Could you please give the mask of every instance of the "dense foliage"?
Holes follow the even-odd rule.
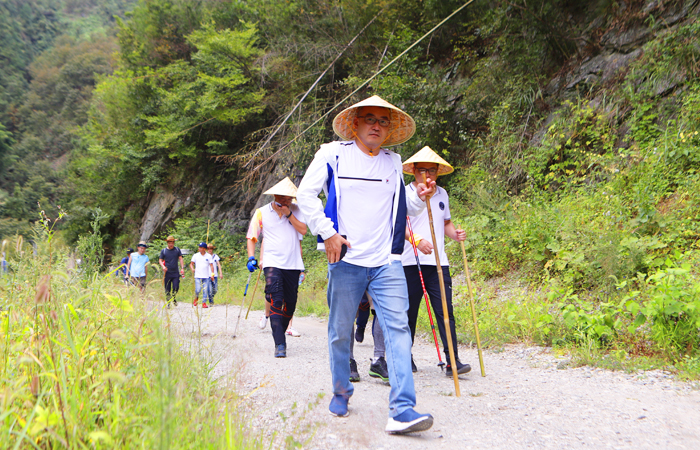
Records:
[[[3,80],[17,80],[17,69],[25,72],[24,82],[3,82],[7,105],[0,134],[0,236],[27,231],[40,203],[49,212],[62,201],[71,213],[63,234],[70,243],[89,230],[98,207],[105,216],[99,230],[107,247],[132,246],[149,201],[160,190],[173,192],[186,186],[212,192],[234,189],[242,196],[254,196],[268,173],[287,173],[298,181],[319,143],[334,139],[329,122],[337,108],[376,93],[411,113],[419,127],[415,137],[396,150],[405,157],[428,144],[458,167],[454,174],[440,180],[453,197],[453,216],[468,232],[468,253],[478,278],[487,279],[516,275],[525,282],[555,294],[555,301],[537,304],[539,330],[553,330],[548,317],[566,329],[638,290],[638,308],[623,304],[606,324],[620,342],[671,355],[696,351],[698,343],[691,339],[672,345],[652,346],[645,331],[657,328],[647,307],[658,297],[658,281],[681,269],[691,287],[697,278],[700,141],[700,97],[697,1],[570,2],[561,0],[474,1],[342,104],[338,103],[462,4],[458,1],[369,0],[319,0],[239,2],[169,0],[53,2],[31,1],[10,26],[44,30],[36,44],[1,75]],[[64,23],[74,10],[105,18],[100,11],[127,10],[106,33],[77,33],[74,25],[61,37],[56,23]],[[177,212],[175,221],[157,230],[179,229],[194,243],[204,223],[199,216],[211,206],[198,204]],[[314,268],[309,285],[323,287],[322,258],[309,257]],[[576,336],[542,333],[541,342],[581,342]],[[692,302],[675,312],[675,323],[691,320]],[[287,115],[319,76],[341,54],[293,114]],[[185,233],[187,220],[199,227],[198,233]],[[235,255],[238,238],[231,238],[227,249]],[[3,2],[4,7],[19,8],[19,3]],[[608,338],[595,341],[609,346]]]
[[[52,221],[46,216],[35,237],[36,254],[25,240],[14,242],[9,252],[10,270],[0,276],[0,448],[131,448],[137,443],[145,448],[194,448],[229,449],[260,448],[260,443],[244,430],[236,411],[238,399],[226,389],[222,380],[215,381],[211,374],[214,365],[200,357],[204,346],[201,334],[182,340],[171,334],[157,299],[161,294],[159,282],[142,296],[136,288],[125,286],[110,275],[85,272],[76,266],[68,248],[56,242]],[[202,415],[208,420],[183,420]]]

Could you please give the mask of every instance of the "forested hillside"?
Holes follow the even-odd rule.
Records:
[[[0,127],[0,236],[9,237],[16,233],[28,234],[31,224],[39,219],[39,205],[53,213],[62,201],[65,205],[72,198],[65,185],[66,165],[74,150],[80,146],[79,128],[85,124],[92,99],[92,92],[99,76],[113,72],[117,47],[114,35],[115,15],[122,14],[133,0],[1,0],[0,5]]]
[[[456,168],[437,182],[449,192],[452,220],[466,231],[466,253],[474,285],[476,313],[472,316],[461,249],[455,241],[447,242],[457,337],[464,348],[477,340],[472,317],[477,317],[482,342],[496,358],[506,342],[544,345],[567,358],[546,369],[545,379],[556,369],[587,365],[623,370],[662,369],[664,378],[700,380],[700,0],[0,0],[0,334],[1,448],[85,447],[237,448],[304,445],[255,418],[242,420],[236,411],[262,387],[281,388],[256,369],[251,381],[236,377],[234,394],[217,369],[219,341],[227,355],[247,341],[229,339],[234,315],[223,305],[242,302],[252,286],[253,311],[264,306],[247,266],[243,230],[266,188],[288,175],[298,185],[319,144],[336,139],[330,123],[340,110],[375,93],[407,112],[417,121],[416,136],[394,149],[405,159],[428,144]],[[193,321],[176,324],[163,301],[164,275],[156,261],[163,237],[172,232],[181,248],[192,250],[202,239],[215,244],[223,267],[216,309],[189,309],[195,282],[189,275],[182,281],[179,306]],[[302,244],[306,275],[295,314],[326,316],[327,262],[308,232]],[[495,422],[507,440],[526,416],[556,417],[567,414],[552,389],[543,399],[548,408],[532,411],[528,375],[511,389],[525,392],[518,403],[508,403],[514,428]],[[140,240],[150,241],[147,285],[143,294],[114,274],[114,264]],[[618,402],[605,410],[627,425],[648,417],[666,417],[651,409],[642,416],[635,397],[634,412],[622,414]],[[455,398],[428,377],[436,399],[450,400],[444,414],[454,416]],[[586,411],[600,410],[601,383],[589,384]],[[499,372],[517,371],[538,361],[521,352]],[[223,333],[205,333],[204,318],[223,311]],[[263,407],[290,427],[300,428],[271,402]],[[693,437],[665,426],[660,442]],[[506,377],[493,377],[493,395],[501,396]],[[548,445],[563,437],[531,429]],[[605,422],[598,442],[610,443],[611,427]],[[488,414],[506,412],[488,396]],[[429,333],[428,317],[420,315],[417,330]],[[308,407],[295,399],[292,411],[305,416]],[[481,412],[466,410],[460,417],[480,421]],[[314,391],[310,411],[325,395]],[[566,438],[581,439],[575,423]],[[444,431],[439,427],[433,442],[442,445]],[[322,369],[295,364],[311,374]],[[580,374],[568,383],[586,382]]]
[[[532,283],[558,281],[563,296],[586,292],[608,293],[632,281],[697,260],[700,73],[698,1],[561,1],[555,0],[473,1],[366,85],[362,84],[464,3],[460,1],[324,0],[238,2],[167,0],[116,1],[4,1],[2,7],[3,44],[0,192],[1,236],[26,233],[39,207],[53,212],[59,203],[68,213],[62,234],[69,243],[85,232],[97,207],[107,216],[100,221],[109,251],[160,235],[178,218],[201,217],[219,221],[229,232],[240,232],[264,188],[287,174],[298,183],[319,144],[335,139],[329,123],[340,108],[376,93],[410,113],[419,125],[416,136],[396,150],[406,157],[428,144],[456,166],[455,174],[440,180],[454,198],[453,214],[468,231],[468,251],[479,277],[487,279],[515,272]]]

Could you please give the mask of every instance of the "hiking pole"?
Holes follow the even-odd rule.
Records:
[[[435,247],[434,256],[435,254],[437,272],[440,288],[443,312],[443,317],[448,345],[450,359],[455,387],[455,393],[457,397],[461,396],[460,388],[458,378],[456,362],[452,340],[450,323],[449,322],[449,315],[446,300],[445,286],[442,269],[439,258],[439,253]],[[431,235],[434,246],[437,241],[435,235],[433,219],[430,201],[430,196],[426,196],[425,202],[427,207]],[[427,177],[425,173],[423,173],[423,183],[427,184]]]
[[[430,303],[428,294],[425,286],[418,254],[414,235],[409,217],[407,215],[407,224],[410,235],[419,274],[427,309],[428,311],[429,319],[439,360],[438,366],[442,369],[445,365],[441,358],[439,347],[434,326]]]
[[[467,282],[468,290],[473,318],[474,327],[476,338],[480,366],[482,377],[486,376],[480,340],[480,337],[478,328],[477,317],[474,303],[472,287],[470,277],[470,273],[469,269],[465,250],[464,241],[460,241],[461,248],[463,256],[464,265]]]
[[[250,302],[248,306],[245,318],[245,320],[247,320],[254,298],[262,270],[262,260],[264,244],[260,244],[260,261],[258,262],[259,270],[258,268],[259,271],[251,298]]]
[[[263,269],[257,269],[259,270],[258,274],[254,288],[247,310],[245,317],[245,320],[247,320],[254,298],[260,278],[261,273]]]
[[[239,324],[242,311],[244,304],[245,298],[249,284],[252,273],[249,273],[249,275],[245,288],[242,301],[241,306],[239,309],[239,313],[236,326],[232,337],[235,338],[236,336],[237,329]]]

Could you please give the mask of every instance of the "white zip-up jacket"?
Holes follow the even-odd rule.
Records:
[[[302,180],[297,192],[297,200],[302,213],[306,219],[306,223],[312,233],[318,236],[318,250],[326,250],[322,240],[332,237],[338,232],[338,212],[342,196],[338,179],[338,169],[343,163],[339,155],[341,146],[354,145],[354,141],[336,141],[321,145]],[[391,220],[392,226],[392,240],[390,260],[400,260],[404,249],[406,218],[406,214],[415,215],[422,213],[425,208],[425,202],[420,199],[415,191],[407,191],[404,186],[401,156],[387,149],[380,149],[392,157],[395,163],[396,175],[396,183]],[[327,199],[325,209],[321,200],[318,196],[322,189]]]

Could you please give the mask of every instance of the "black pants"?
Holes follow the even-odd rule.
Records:
[[[433,321],[437,325],[445,354],[445,361],[449,362],[449,352],[445,329],[441,295],[438,274],[436,266],[430,266],[422,265],[421,268],[425,285],[433,309]],[[412,340],[415,335],[416,325],[423,294],[419,273],[417,265],[403,266],[407,283],[409,299],[408,319]],[[445,286],[446,300],[451,332],[452,342],[456,359],[458,359],[458,352],[455,323],[452,301],[452,283],[448,266],[443,266],[442,269]]]
[[[286,338],[285,333],[296,309],[300,270],[294,270],[280,269],[272,267],[265,267],[264,270],[266,280],[265,293],[266,301],[271,302],[270,315],[270,323],[275,345],[286,344]]]
[[[180,275],[178,273],[176,277],[170,277],[166,275],[164,279],[164,285],[166,300],[167,304],[174,300],[179,290],[180,279]]]
[[[366,291],[362,298],[359,306],[356,320],[356,324],[357,328],[363,330],[363,333],[366,326],[369,318],[370,312],[370,306]]]

